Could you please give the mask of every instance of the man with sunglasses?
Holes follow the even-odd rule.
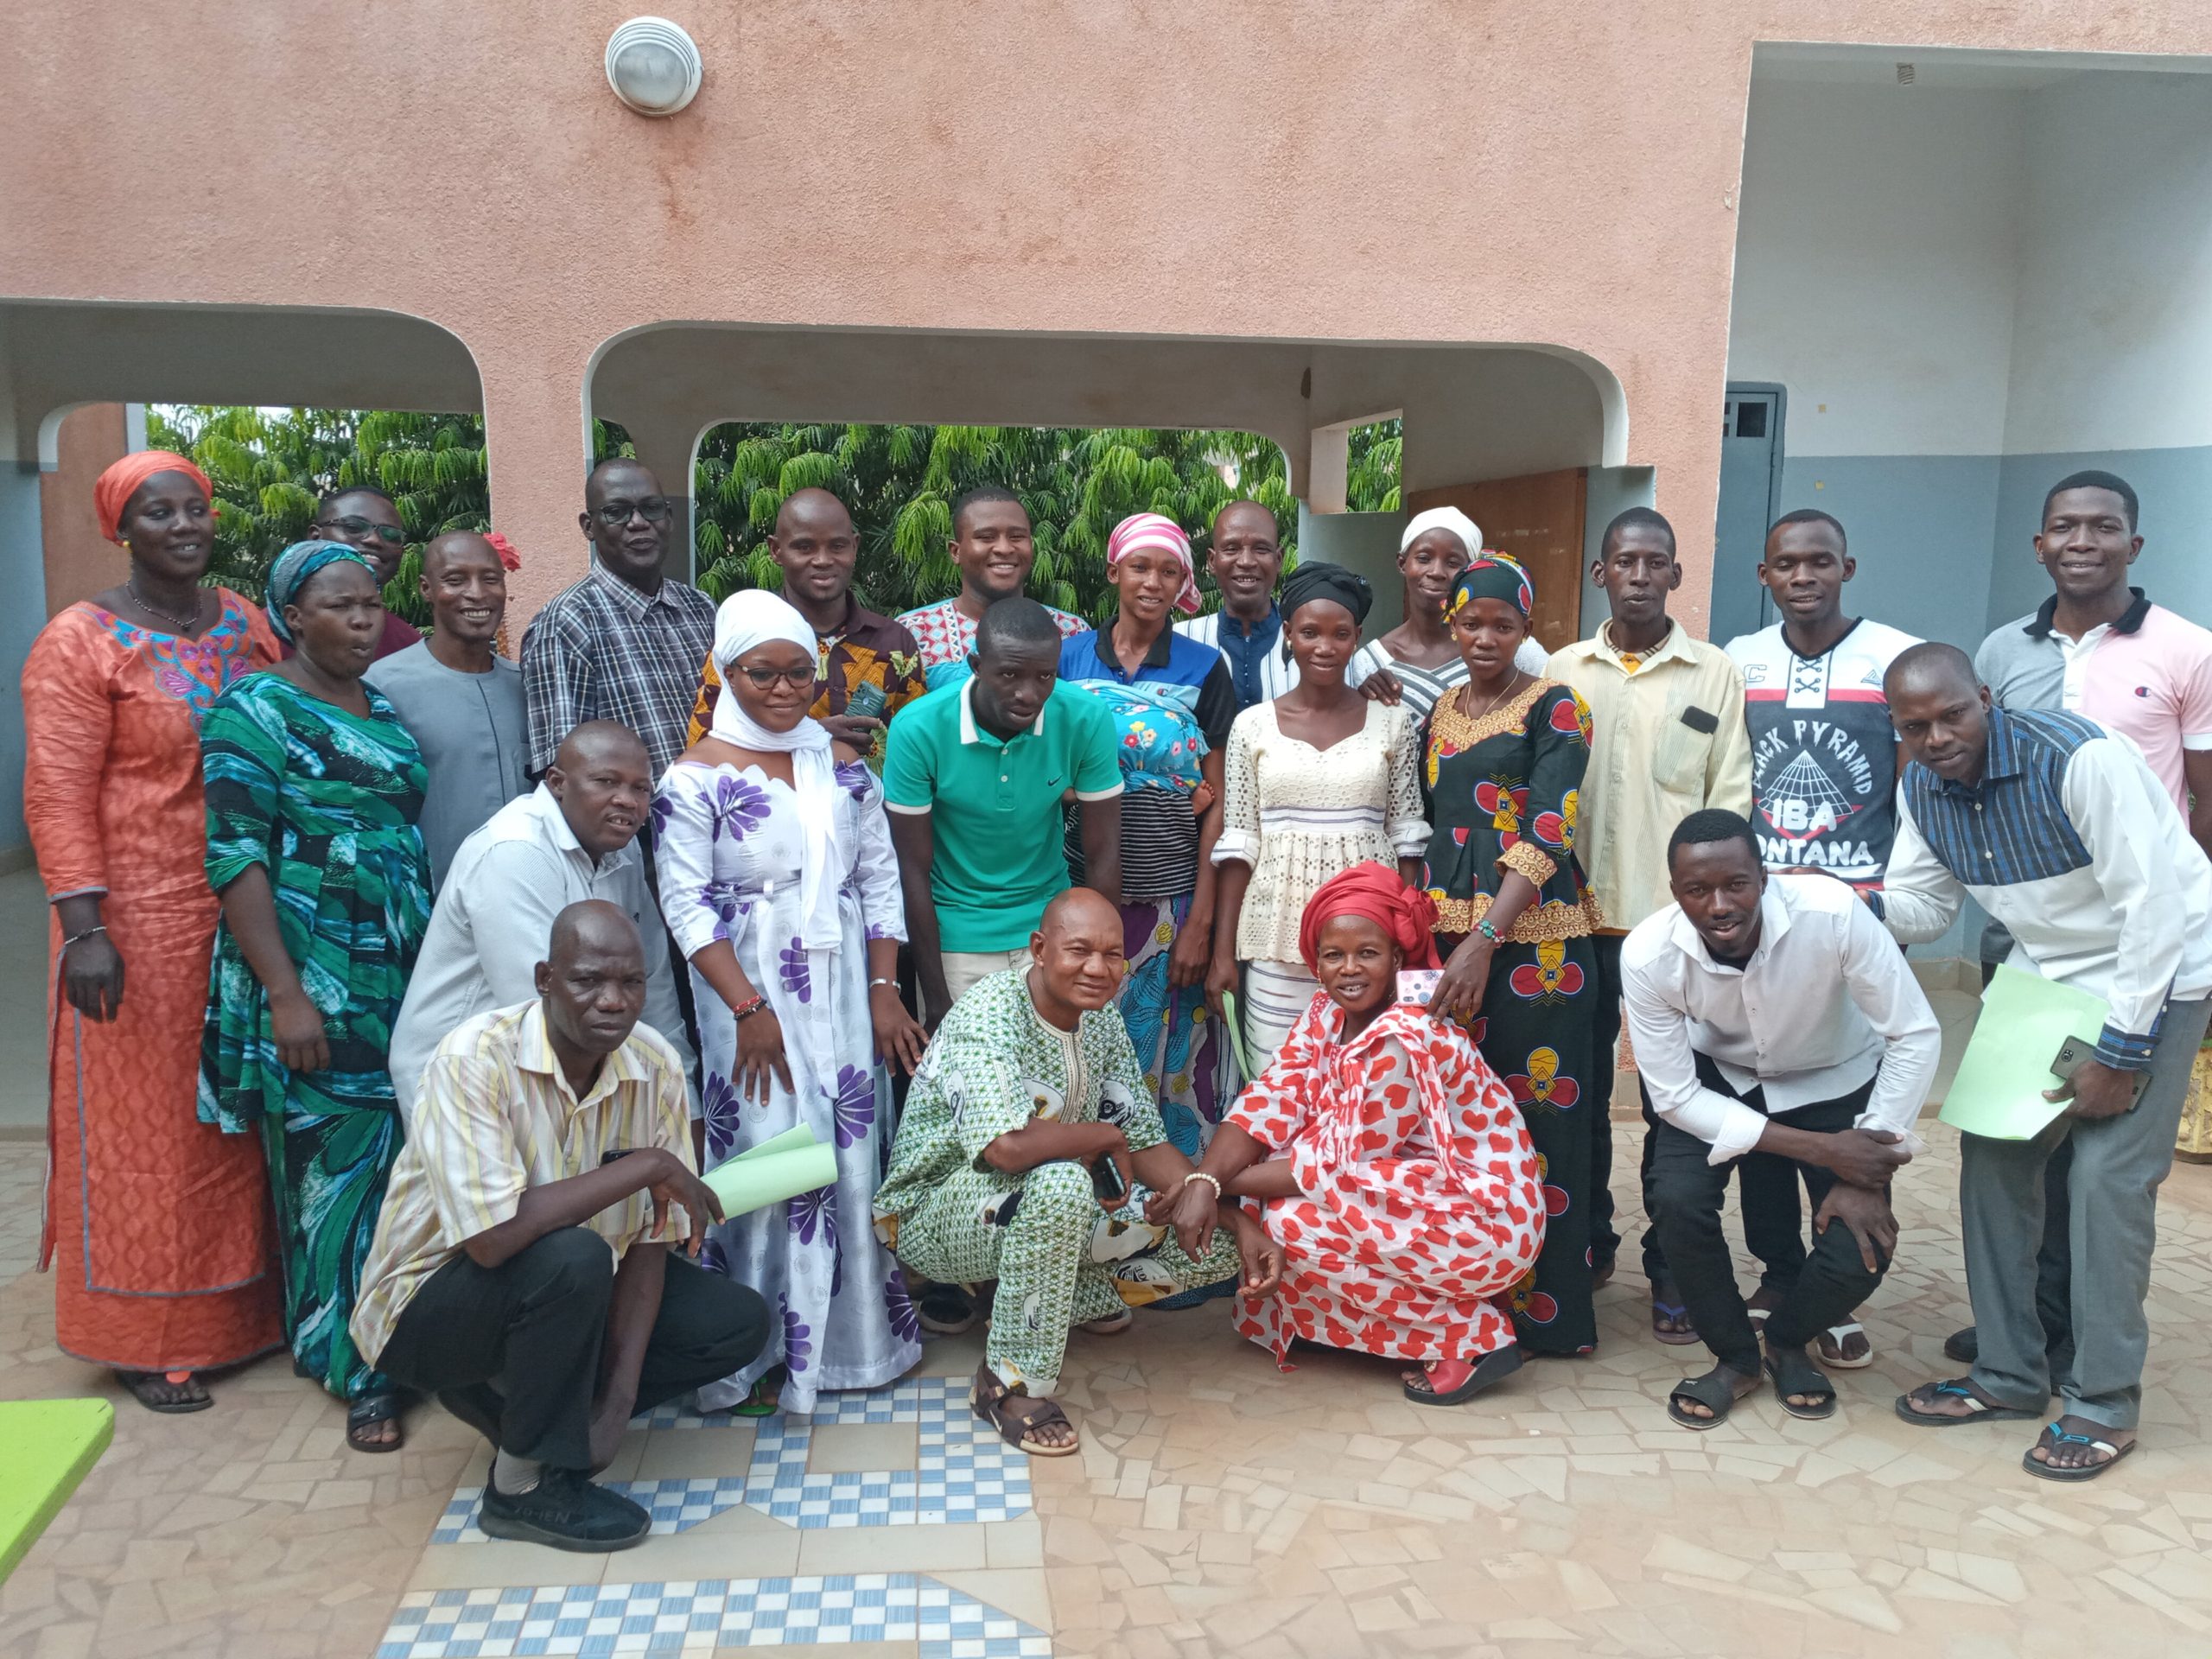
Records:
[[[591,573],[556,596],[532,620],[524,638],[521,655],[529,715],[531,772],[543,774],[563,739],[579,724],[594,720],[613,720],[634,731],[645,744],[654,783],[686,746],[690,715],[714,633],[715,603],[696,588],[665,576],[663,565],[676,510],[651,470],[633,458],[616,457],[600,462],[588,480],[580,524],[595,554]]]
[[[327,493],[320,499],[311,530],[315,536],[355,549],[368,563],[380,588],[389,584],[397,575],[404,550],[405,533],[394,499],[380,489],[367,485]],[[404,620],[387,609],[374,658],[380,660],[419,643],[424,636]],[[289,642],[282,647],[284,657],[293,654]]]

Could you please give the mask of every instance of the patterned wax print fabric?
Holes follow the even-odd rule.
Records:
[[[219,893],[255,864],[266,870],[287,950],[322,1019],[331,1055],[327,1070],[294,1075],[276,1058],[266,993],[226,925],[216,931],[202,1038],[198,1116],[229,1133],[261,1133],[268,1158],[285,1281],[285,1326],[297,1370],[343,1398],[355,1399],[386,1386],[358,1354],[346,1327],[402,1131],[387,1065],[390,1035],[429,914],[429,860],[416,827],[428,777],[418,749],[387,701],[365,683],[366,719],[308,695],[274,671],[242,679],[214,702],[202,731],[208,882]]]
[[[24,815],[48,898],[101,893],[100,919],[125,967],[124,998],[110,1021],[83,1018],[59,988],[59,915],[50,922],[56,968],[50,989],[47,1190],[40,1264],[55,1268],[55,1343],[73,1357],[136,1371],[200,1370],[238,1363],[281,1343],[280,1295],[263,1155],[254,1145],[198,1122],[194,1109],[217,906],[205,869],[206,813],[199,763],[199,725],[219,692],[276,658],[276,642],[258,607],[220,588],[219,619],[196,639],[137,626],[89,602],[69,606],[39,633],[22,674],[26,743]]]
[[[758,768],[680,762],[665,773],[653,809],[661,904],[671,931],[687,961],[715,940],[726,940],[779,1024],[792,1088],[774,1083],[769,1101],[740,1100],[734,1085],[737,1025],[729,1006],[695,967],[691,971],[702,1065],[706,1168],[799,1127],[835,1150],[839,1174],[835,1184],[723,1222],[710,1230],[702,1262],[757,1290],[781,1317],[754,1362],[699,1394],[704,1410],[741,1402],[763,1373],[781,1363],[788,1374],[779,1398],[788,1410],[811,1412],[817,1390],[869,1389],[895,1379],[919,1359],[919,1345],[893,1260],[871,1231],[872,1210],[890,1131],[891,1079],[876,1057],[869,1002],[868,941],[906,938],[899,874],[876,778],[862,761],[838,764],[833,823],[840,938],[836,949],[809,949],[803,941],[801,861],[806,837],[794,788]]]
[[[961,608],[956,598],[899,613],[895,620],[917,641],[927,690],[934,691],[971,677],[968,658],[973,651],[978,622]],[[1092,624],[1079,616],[1046,607],[1063,639],[1092,630]]]
[[[1239,1301],[1236,1329],[1283,1359],[1294,1338],[1396,1358],[1475,1360],[1516,1339],[1499,1302],[1535,1262],[1546,1227],[1536,1154],[1510,1095],[1459,1027],[1440,1024],[1410,1004],[1386,1009],[1349,1042],[1342,1039],[1344,1014],[1326,995],[1317,995],[1264,1073],[1237,1098],[1229,1119],[1273,1152],[1290,1157],[1301,1197],[1265,1200],[1262,1224],[1284,1251],[1283,1285],[1276,1298]]]
[[[883,694],[876,715],[884,723],[867,759],[872,768],[880,773],[889,721],[900,709],[925,693],[919,649],[910,632],[890,619],[863,607],[849,596],[846,618],[834,632],[817,635],[817,695],[807,713],[817,720],[846,714],[855,694],[869,686]],[[703,664],[689,730],[689,743],[695,746],[710,730],[715,706],[724,684],[710,655]]]
[[[1439,912],[1440,949],[1446,951],[1486,913],[1505,871],[1516,871],[1537,886],[1538,895],[1495,949],[1474,1039],[1520,1108],[1541,1163],[1548,1221],[1542,1255],[1511,1294],[1521,1344],[1533,1353],[1576,1354],[1595,1346],[1591,1225],[1592,1200],[1599,1189],[1597,1136],[1609,1135],[1610,1067],[1597,1056],[1598,988],[1592,934],[1604,921],[1576,855],[1580,797],[1589,754],[1590,714],[1575,690],[1556,681],[1539,680],[1503,707],[1470,720],[1456,692],[1438,703],[1430,721],[1424,777],[1433,824],[1424,880]]]
[[[1076,1032],[1061,1032],[1039,1017],[1027,988],[1027,969],[996,973],[974,986],[944,1018],[912,1083],[893,1147],[892,1169],[876,1198],[877,1230],[902,1262],[939,1282],[998,1281],[985,1358],[1000,1380],[1042,1396],[1056,1388],[1071,1326],[1237,1275],[1240,1263],[1232,1237],[1218,1230],[1203,1261],[1191,1262],[1167,1230],[1143,1221],[1141,1187],[1121,1211],[1104,1216],[1082,1165],[1058,1161],[1014,1175],[989,1167],[981,1155],[993,1140],[1036,1122],[1109,1122],[1122,1128],[1133,1152],[1154,1147],[1166,1138],[1122,1020],[1112,1007],[1082,1014]]]
[[[1202,982],[1177,989],[1168,982],[1174,940],[1189,917],[1197,876],[1198,828],[1190,804],[1209,747],[1197,719],[1198,686],[1085,679],[1071,683],[1103,702],[1116,724],[1116,751],[1126,785],[1122,804],[1123,920],[1128,973],[1118,1002],[1170,1141],[1188,1156],[1198,1156],[1236,1085],[1226,1028],[1208,1009]],[[1071,868],[1081,868],[1079,819],[1070,811],[1068,838]]]

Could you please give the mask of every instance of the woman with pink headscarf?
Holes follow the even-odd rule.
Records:
[[[1099,697],[1117,721],[1124,789],[1121,802],[1122,902],[1128,974],[1119,1007],[1156,1099],[1169,1140],[1188,1157],[1197,1157],[1234,1089],[1234,1071],[1227,1035],[1205,1003],[1205,976],[1211,957],[1215,872],[1210,855],[1220,831],[1223,753],[1238,709],[1233,680],[1220,652],[1173,631],[1173,614],[1194,615],[1200,605],[1189,539],[1173,520],[1149,512],[1124,518],[1113,531],[1107,550],[1108,574],[1118,597],[1118,611],[1103,629],[1064,640],[1059,674]],[[1071,812],[1066,847],[1080,882],[1080,836]]]
[[[195,1412],[213,1403],[195,1374],[237,1364],[283,1340],[270,1197],[260,1147],[197,1122],[195,1103],[217,899],[207,880],[199,729],[212,702],[232,683],[277,660],[277,642],[258,608],[230,590],[201,583],[215,545],[213,490],[207,474],[183,455],[149,450],[127,456],[103,473],[93,491],[100,528],[130,558],[124,582],[57,614],[37,637],[22,675],[26,730],[25,817],[52,909],[55,961],[50,1014],[49,1167],[40,1266],[56,1269],[56,1344],[71,1355],[107,1366],[148,1409]]]

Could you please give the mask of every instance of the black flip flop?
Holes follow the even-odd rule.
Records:
[[[2042,1408],[2030,1409],[2006,1407],[1984,1400],[1973,1388],[1969,1378],[1961,1377],[1923,1385],[1921,1389],[1897,1396],[1894,1408],[1897,1417],[1916,1426],[1945,1427],[1982,1421],[2039,1419]],[[1951,1395],[1966,1400],[1970,1409],[1964,1414],[1941,1414],[1923,1411],[1913,1405],[1913,1395],[1924,1390],[1931,1395]]]
[[[1667,1409],[1670,1419],[1683,1427],[1698,1431],[1710,1430],[1726,1421],[1733,1406],[1756,1386],[1757,1377],[1746,1379],[1751,1385],[1738,1394],[1729,1379],[1741,1376],[1724,1365],[1717,1365],[1711,1372],[1679,1382],[1670,1393]],[[1707,1408],[1713,1414],[1708,1417],[1694,1416],[1681,1411],[1679,1402],[1685,1400]]]
[[[1764,1370],[1773,1382],[1777,1401],[1789,1415],[1804,1421],[1821,1421],[1833,1416],[1838,1407],[1837,1394],[1830,1379],[1800,1351],[1789,1351],[1778,1356],[1769,1356],[1764,1362]],[[1792,1395],[1825,1395],[1813,1405],[1794,1405],[1788,1397]]]
[[[2064,1430],[2059,1421],[2053,1421],[2044,1432],[2050,1439],[2047,1446],[2040,1436],[2037,1446],[2023,1454],[2022,1464],[2026,1471],[2040,1478],[2066,1484],[2078,1484],[2096,1479],[2133,1452],[2139,1442],[2132,1440],[2124,1446]],[[2061,1467],[2037,1460],[2032,1455],[2035,1449],[2055,1450],[2058,1446],[2070,1443],[2085,1446],[2112,1453],[2103,1462],[2072,1467]]]
[[[363,1396],[351,1404],[346,1414],[346,1443],[350,1450],[369,1454],[389,1453],[401,1449],[405,1436],[386,1441],[363,1441],[358,1438],[359,1431],[389,1421],[400,1421],[404,1402],[398,1394],[388,1391]]]
[[[1657,1318],[1654,1317],[1652,1334],[1657,1341],[1667,1345],[1689,1345],[1697,1344],[1700,1339],[1694,1329],[1688,1328],[1670,1332],[1657,1329]],[[1651,1308],[1655,1316],[1662,1316],[1671,1322],[1681,1324],[1687,1319],[1687,1305],[1665,1302],[1656,1295],[1651,1300]]]
[[[114,1371],[118,1381],[141,1405],[150,1411],[163,1414],[188,1414],[209,1408],[215,1402],[203,1384],[199,1397],[181,1400],[162,1401],[149,1398],[146,1390],[156,1384],[181,1385],[180,1380],[190,1381],[194,1372],[174,1373],[125,1370],[118,1368]]]
[[[1487,1354],[1474,1363],[1465,1382],[1447,1392],[1439,1392],[1421,1383],[1408,1381],[1402,1384],[1406,1399],[1415,1404],[1445,1407],[1459,1405],[1520,1370],[1523,1362],[1518,1344],[1512,1344]]]

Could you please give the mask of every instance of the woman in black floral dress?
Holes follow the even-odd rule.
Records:
[[[1579,796],[1589,754],[1591,715],[1572,687],[1516,670],[1514,653],[1527,636],[1534,592],[1523,570],[1501,556],[1484,552],[1460,575],[1447,601],[1447,621],[1470,672],[1468,681],[1436,703],[1426,737],[1424,776],[1433,826],[1425,877],[1446,964],[1431,1007],[1466,1024],[1486,1058],[1515,1095],[1542,1162],[1548,1230],[1539,1262],[1511,1294],[1517,1338],[1530,1353],[1573,1356],[1596,1345],[1589,1228],[1595,1136],[1607,1134],[1611,1071],[1597,1064],[1595,966],[1589,937],[1603,922],[1573,852]]]

